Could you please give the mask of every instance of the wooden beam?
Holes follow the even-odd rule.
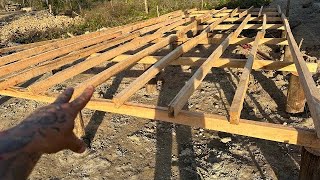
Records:
[[[312,77],[312,75],[308,69],[305,62],[303,57],[295,40],[292,33],[287,19],[283,13],[282,15],[283,22],[284,24],[286,29],[287,37],[289,43],[289,47],[295,64],[299,75],[299,79],[302,86],[307,100],[308,106],[312,116],[313,121],[317,134],[317,135],[320,139],[320,97],[319,90],[316,85]]]
[[[224,21],[227,22],[241,22],[243,21],[245,17],[240,18],[238,17],[234,17],[232,18],[228,18]],[[281,17],[267,17],[267,22],[277,22],[281,21]],[[263,20],[259,17],[251,17],[249,21],[250,22],[260,22]],[[213,22],[219,18],[211,18],[211,20],[207,21],[208,24]]]
[[[288,42],[286,38],[265,38],[258,42],[261,44],[270,45],[288,45]],[[200,41],[199,44],[205,45],[214,44],[219,44],[225,39],[223,38],[213,36],[215,37],[208,37]],[[242,44],[253,44],[254,40],[254,38],[240,37],[236,38],[234,38],[231,42],[230,40],[230,44],[237,44],[235,45]],[[181,38],[177,41],[182,42],[184,42],[189,40],[191,38]],[[164,38],[160,38],[154,41],[155,43],[163,39]]]
[[[11,73],[16,72],[20,70],[22,70],[28,67],[48,60],[53,59],[62,55],[67,54],[73,51],[92,45],[105,41],[107,41],[115,37],[119,37],[119,34],[115,33],[117,34],[109,34],[90,39],[81,41],[76,43],[49,51],[46,52],[42,54],[37,55],[6,65],[0,67],[0,77],[2,77]]]
[[[262,15],[263,7],[262,5],[259,11],[258,16],[259,17],[263,16]]]
[[[214,30],[230,30],[237,29],[239,25],[235,24],[222,24],[224,25],[220,25]],[[267,24],[266,27],[266,29],[271,29],[284,30],[284,26],[281,24]],[[246,29],[256,29],[260,30],[262,29],[262,25],[260,24],[248,24],[243,28]],[[203,29],[202,25],[201,24],[198,28],[199,30]]]
[[[261,69],[262,70],[274,70],[278,71],[295,72],[297,71],[293,62],[278,61],[268,60],[260,60],[256,59],[255,58],[254,63],[252,68],[257,70]],[[248,59],[239,59],[223,58],[219,58],[219,60],[215,61],[213,67],[224,68],[242,68],[244,67],[247,60]],[[196,66],[201,66],[202,63],[208,58],[190,57],[179,57],[179,58],[173,61],[170,65],[175,65]],[[146,56],[148,57],[143,58],[138,62],[136,63],[143,64],[155,64],[155,63],[163,58],[163,56]],[[132,56],[133,55],[120,55],[111,60],[111,61],[116,62],[120,62]],[[318,67],[317,63],[307,63],[307,66],[310,72],[317,72]]]
[[[3,53],[8,53],[10,52],[23,50],[36,47],[37,46],[43,45],[57,41],[61,40],[62,39],[52,39],[54,40],[42,41],[26,44],[21,44],[9,47],[1,48],[0,51],[1,55]]]
[[[239,7],[238,7],[232,11],[230,15],[230,18],[233,18],[239,10]]]
[[[107,34],[100,33],[102,34],[95,33],[91,36],[85,36],[70,38],[59,41],[54,42],[40,46],[29,49],[22,51],[9,55],[1,57],[0,58],[0,66],[4,65],[8,63],[17,61],[18,60],[26,58],[42,53],[49,52],[57,48],[58,47],[68,46],[75,43],[88,40],[88,39],[92,38],[96,38],[102,36],[107,37],[105,36],[110,36],[110,38],[116,37],[122,34],[120,33],[122,32],[114,32],[110,33],[105,33]],[[0,70],[3,72],[5,71]]]
[[[4,89],[26,81],[32,78],[61,67],[64,65],[72,63],[79,59],[90,56],[92,54],[114,46],[123,43],[136,37],[140,34],[138,33],[131,33],[133,34],[129,34],[121,36],[115,39],[98,44],[67,55],[53,60],[45,63],[41,65],[13,75],[0,82],[0,89]]]
[[[198,44],[198,42],[207,37],[207,33],[211,31],[222,22],[227,18],[230,16],[226,15],[210,25],[199,35],[181,45],[175,49],[159,61],[152,66],[134,81],[126,88],[114,97],[113,100],[118,107],[120,106],[126,101],[136,92],[141,88],[151,79],[156,76],[159,72],[173,61],[178,58],[184,53],[187,52],[193,48]]]
[[[258,32],[256,39],[248,58],[244,68],[236,91],[231,105],[229,115],[230,113],[230,123],[233,124],[239,124],[240,119],[240,115],[243,108],[243,104],[247,89],[250,78],[250,76],[252,69],[253,64],[257,53],[259,42],[259,40],[263,38],[264,37],[264,33],[262,32]]]
[[[169,115],[172,116],[176,117],[182,109],[190,97],[193,93],[198,87],[209,72],[213,66],[214,62],[215,61],[220,58],[220,57],[227,48],[229,46],[229,42],[234,38],[237,38],[247,23],[251,16],[249,13],[245,19],[233,33],[229,34],[227,38],[218,46],[208,58],[188,81],[175,97],[170,103],[169,106]]]
[[[108,100],[98,99],[93,99],[87,104],[86,108],[93,110],[97,110],[107,112],[132,116],[143,118],[163,121],[195,127],[224,132],[251,137],[296,145],[315,148],[320,148],[320,141],[317,137],[314,131],[305,130],[303,129],[283,126],[282,124],[275,124],[242,119],[241,120],[242,123],[236,126],[234,125],[230,125],[226,117],[218,115],[214,115],[197,112],[183,111],[175,118],[169,116],[167,112],[168,108],[132,103],[127,103],[119,108],[115,107],[114,103]],[[0,90],[1,95],[33,100],[50,103],[55,100],[55,96],[49,96],[37,95],[27,92],[10,89],[11,90]]]

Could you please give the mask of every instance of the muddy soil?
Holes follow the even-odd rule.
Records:
[[[29,178],[33,180],[40,179],[298,179],[300,155],[300,147],[219,132],[150,120],[96,111],[84,110],[83,114],[86,127],[86,135],[84,139],[88,144],[88,150],[83,154],[75,154],[68,150],[50,155],[44,155]],[[241,117],[258,121],[278,123],[287,126],[313,128],[309,111],[293,116],[285,112],[285,105],[289,74],[270,71],[253,71]],[[233,69],[219,69],[213,68],[211,73],[207,76],[199,89],[193,94],[185,108],[191,111],[198,111],[228,116],[228,111],[241,74],[241,70]],[[155,93],[149,95],[143,87],[130,101],[162,106],[167,106],[184,84],[196,70],[195,68],[168,67],[165,71]],[[320,17],[320,13],[315,15],[304,13],[309,9],[302,9],[298,2],[292,1],[290,21],[300,21],[301,25],[294,27],[294,32],[297,39],[304,38],[303,49],[306,53],[319,59],[320,55],[315,47],[320,46],[320,42],[303,32],[314,31],[320,27],[320,21],[312,21],[309,16]],[[1,97],[0,104],[1,131],[17,124],[33,110],[45,104],[13,98]],[[122,73],[103,84],[96,90],[95,97],[111,98],[123,89],[144,71],[142,65],[137,65],[130,70]],[[90,70],[60,85],[55,86],[51,91],[60,91],[67,86],[74,86],[89,77],[105,68],[105,67]],[[235,54],[235,47],[230,47],[226,54]],[[206,57],[201,51],[207,47],[201,47],[197,52]],[[319,88],[319,78],[315,77]],[[41,79],[49,75],[44,75]]]

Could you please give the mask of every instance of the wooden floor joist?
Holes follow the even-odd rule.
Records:
[[[0,95],[35,100],[41,102],[52,102],[57,94],[50,93],[54,86],[63,87],[73,81],[73,77],[81,75],[81,83],[71,83],[76,88],[75,96],[79,94],[83,89],[90,85],[96,86],[105,85],[110,77],[115,76],[127,69],[129,73],[132,67],[139,63],[150,67],[140,75],[121,91],[117,94],[108,94],[114,99],[92,99],[86,107],[90,109],[186,125],[262,139],[320,149],[320,95],[311,74],[317,72],[317,64],[305,62],[292,34],[288,20],[282,13],[280,7],[272,8],[262,6],[257,8],[241,9],[197,10],[177,11],[144,21],[107,29],[66,39],[59,39],[0,49]],[[308,130],[286,126],[281,124],[258,122],[254,120],[241,119],[240,116],[248,85],[250,74],[253,69],[258,70],[271,70],[293,72],[298,72],[300,83],[303,88],[316,130]],[[227,117],[199,112],[192,112],[182,108],[194,92],[201,84],[207,74],[215,75],[213,68],[237,68],[242,69],[242,73]],[[169,66],[193,66],[197,71],[193,74],[186,71],[180,72],[192,76],[167,107],[161,107],[127,102],[130,98],[161,71]],[[259,59],[257,52],[259,44],[272,47],[279,46],[289,46],[294,62],[280,61],[277,52],[270,53],[269,58]],[[250,53],[234,54],[234,50],[240,45]],[[253,37],[245,32],[246,29],[256,30],[257,36]],[[83,126],[79,120],[76,130],[83,132]],[[26,84],[44,74],[44,76],[31,85]],[[265,31],[271,29],[271,36],[264,37]],[[281,30],[287,37],[281,37],[279,33],[272,33]],[[57,73],[51,74],[47,72],[59,69]]]
[[[229,17],[229,15],[225,15],[227,16],[222,17],[217,21],[216,21],[210,25],[197,36],[186,42],[178,47],[173,51],[167,55],[162,59],[149,68],[148,70],[139,77],[124,90],[122,91],[113,98],[113,100],[118,107],[120,106],[126,101],[136,92],[141,88],[151,79],[156,76],[159,72],[173,61],[181,56],[182,54],[187,52],[193,48],[197,45],[199,44],[197,43],[206,37],[207,37],[207,33],[210,32],[217,26],[227,18]]]
[[[243,104],[248,86],[249,80],[250,80],[250,76],[252,69],[254,61],[256,58],[257,53],[259,44],[259,41],[264,38],[265,32],[266,16],[264,13],[263,29],[257,33],[253,46],[249,54],[245,65],[241,75],[240,80],[231,105],[229,114],[230,118],[230,123],[233,124],[239,124],[240,120],[240,116],[243,106]]]

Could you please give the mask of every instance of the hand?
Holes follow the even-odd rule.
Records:
[[[37,110],[29,116],[18,126],[17,131],[19,131],[23,134],[25,134],[22,129],[29,131],[29,136],[32,137],[32,142],[28,145],[29,149],[35,150],[45,153],[55,153],[61,150],[65,149],[69,149],[75,152],[80,153],[84,152],[86,148],[85,143],[81,140],[77,138],[73,132],[74,125],[74,121],[78,113],[83,109],[90,99],[94,91],[94,87],[88,87],[80,96],[73,101],[69,102],[74,92],[73,88],[69,88],[59,95],[55,102],[47,106],[41,108]]]

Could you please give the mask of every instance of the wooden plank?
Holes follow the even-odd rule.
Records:
[[[163,121],[195,127],[224,132],[256,138],[297,145],[315,148],[320,148],[320,141],[317,137],[314,131],[311,131],[298,128],[284,126],[281,124],[275,124],[242,119],[241,120],[242,123],[236,126],[234,125],[230,125],[226,117],[218,115],[214,115],[197,112],[183,111],[175,118],[171,117],[167,114],[168,109],[164,107],[145,105],[133,103],[127,103],[119,108],[115,107],[114,103],[108,100],[98,99],[93,99],[87,104],[86,108],[96,110],[119,114],[127,115],[136,117]],[[37,95],[30,93],[11,89],[9,90],[0,90],[1,95],[33,100],[50,103],[55,100],[55,96],[47,96]]]
[[[207,27],[201,34],[186,42],[178,47],[167,55],[162,59],[156,63],[146,71],[134,81],[126,88],[114,97],[113,100],[118,107],[120,106],[126,101],[136,92],[141,88],[151,79],[156,76],[159,72],[173,61],[178,58],[184,53],[190,50],[195,47],[198,43],[198,42],[207,37],[207,33],[214,29],[219,24],[229,17],[229,15],[226,15]]]
[[[256,70],[274,70],[278,71],[295,72],[297,71],[293,62],[278,61],[268,60],[261,60],[255,59],[252,68]],[[223,58],[219,58],[219,60],[215,61],[213,65],[213,67],[225,68],[242,68],[244,67],[247,60],[248,59],[241,59]],[[179,57],[179,58],[173,61],[170,65],[175,65],[196,66],[201,66],[202,63],[208,58],[192,57]],[[143,64],[154,64],[158,61],[162,59],[164,56],[148,56],[144,58],[143,58],[138,62],[136,63]],[[120,55],[111,60],[111,61],[116,62],[120,62],[132,56],[133,55]],[[307,66],[310,72],[317,72],[318,67],[317,63],[307,63]]]
[[[229,34],[227,38],[218,46],[208,58],[188,81],[175,97],[170,103],[169,106],[169,115],[172,116],[176,117],[182,109],[190,97],[193,93],[198,87],[209,72],[211,69],[215,61],[220,58],[220,57],[227,48],[229,45],[230,40],[234,39],[232,38],[237,38],[245,26],[248,22],[251,16],[249,13],[245,19],[234,32],[234,33]]]
[[[94,38],[86,40],[81,41],[67,46],[48,51],[42,54],[36,55],[22,60],[5,65],[0,67],[0,77],[4,76],[17,71],[22,70],[30,66],[52,59],[79,49],[92,45],[105,41],[109,40],[115,37],[119,36],[119,34],[106,34],[108,35],[101,36]]]
[[[284,24],[286,29],[287,37],[289,43],[289,47],[295,64],[299,75],[299,79],[302,86],[307,100],[308,106],[312,116],[313,121],[317,134],[317,135],[320,139],[320,97],[319,90],[316,85],[312,77],[312,75],[308,69],[305,62],[303,57],[295,40],[292,33],[287,19],[283,13],[282,15],[283,22]]]
[[[17,74],[15,74],[0,82],[0,89],[4,89],[26,81],[32,78],[61,67],[61,66],[72,63],[81,58],[83,58],[89,56],[94,53],[104,50],[119,44],[123,43],[136,37],[140,34],[138,33],[134,33],[130,34],[124,35],[112,40],[86,48],[81,50],[56,59],[41,65],[42,66],[37,66],[33,68],[26,71],[20,72]]]
[[[18,60],[30,57],[37,54],[50,51],[55,49],[58,47],[69,46],[67,45],[73,44],[80,41],[84,41],[89,39],[91,38],[95,38],[101,36],[106,36],[106,34],[110,36],[115,37],[121,35],[121,32],[113,32],[111,33],[95,33],[90,36],[87,35],[77,36],[73,38],[63,39],[64,40],[54,42],[40,46],[29,49],[22,51],[9,55],[1,57],[0,58],[0,66],[8,63],[17,61]]]
[[[1,48],[0,51],[1,55],[3,53],[8,53],[10,52],[23,50],[30,48],[33,48],[37,46],[43,45],[57,41],[62,40],[60,39],[54,39],[52,40],[36,42],[27,44],[21,44],[9,47]]]
[[[233,124],[239,124],[240,120],[240,115],[243,108],[243,104],[247,89],[250,78],[250,76],[252,69],[253,64],[256,57],[257,52],[259,43],[259,40],[263,38],[265,33],[260,31],[257,35],[255,41],[244,68],[236,91],[231,105],[229,113],[230,117],[230,123]]]
[[[239,7],[238,7],[232,11],[230,15],[230,18],[233,18],[239,10]],[[229,18],[228,17],[228,19],[229,19]]]
[[[243,30],[245,26],[246,26],[249,21],[249,20],[251,17],[250,13],[249,16],[248,14],[242,23],[241,23],[233,33],[232,37],[229,39],[231,40],[238,37]]]
[[[239,14],[239,18],[241,18],[245,16],[249,13],[252,8],[253,10],[253,6],[252,6],[248,9],[247,9]]]
[[[259,11],[258,16],[259,17],[263,16],[262,15],[263,7],[262,5]]]

